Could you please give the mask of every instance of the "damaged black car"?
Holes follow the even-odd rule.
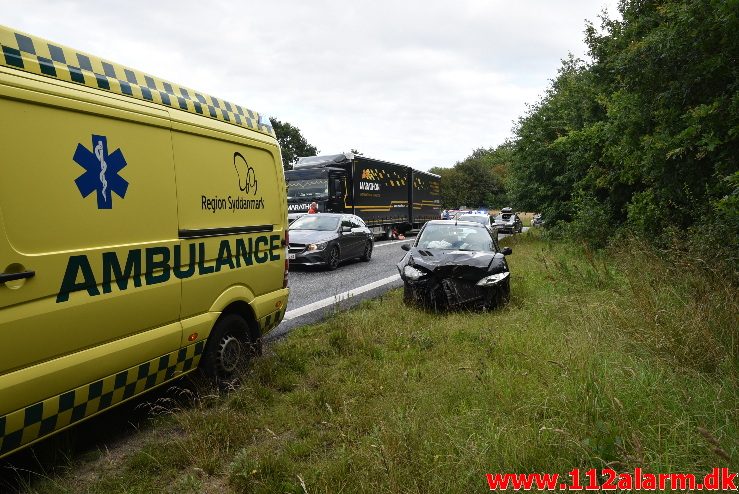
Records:
[[[489,229],[479,223],[449,220],[434,220],[426,223],[412,244],[403,244],[402,249],[408,251],[397,266],[404,283],[404,302],[435,311],[470,309],[492,309],[508,302],[510,291],[510,273],[505,257],[513,252],[509,247],[501,249]]]

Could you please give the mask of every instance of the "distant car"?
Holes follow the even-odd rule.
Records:
[[[496,238],[488,228],[476,222],[445,220],[434,220],[426,223],[413,243],[403,244],[402,249],[408,251],[397,266],[404,284],[404,301],[410,305],[416,305],[435,311],[497,307],[507,302],[510,294],[510,273],[505,257],[513,252],[509,247],[500,249]]]
[[[311,265],[323,265],[332,270],[337,268],[340,262],[355,258],[359,258],[364,261],[370,261],[373,252],[374,238],[372,233],[360,218],[354,215],[324,213],[304,215],[294,221],[289,227],[289,242],[288,259],[290,264]]]
[[[478,223],[491,228],[491,217],[487,214],[479,214],[471,213],[469,214],[463,214],[458,216],[457,220],[462,221],[470,221]]]
[[[517,213],[513,212],[512,208],[507,207],[502,209],[500,213],[494,218],[494,225],[500,233],[521,233],[523,226],[522,222]]]
[[[536,213],[532,218],[531,226],[534,227],[541,227],[544,223],[541,213]]]

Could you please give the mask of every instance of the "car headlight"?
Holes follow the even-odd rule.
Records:
[[[424,272],[412,266],[408,265],[404,267],[403,273],[406,278],[413,280],[417,280],[425,275]]]
[[[324,250],[329,242],[321,242],[323,243],[310,244],[308,245],[306,250],[309,251],[313,251]]]
[[[509,277],[510,272],[502,272],[504,273],[499,273],[488,276],[481,279],[475,284],[478,286],[482,286],[482,287],[495,285],[503,281]]]

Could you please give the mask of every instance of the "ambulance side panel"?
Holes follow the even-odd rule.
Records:
[[[124,398],[122,386],[137,381],[136,373],[113,375],[179,349],[182,330],[179,320],[181,282],[161,269],[146,271],[147,257],[159,261],[178,244],[176,192],[169,116],[163,108],[68,83],[0,68],[0,202],[0,272],[35,271],[33,278],[0,284],[0,454],[55,428],[79,419]],[[130,277],[116,277],[113,263],[124,269],[131,258]],[[107,181],[99,178],[105,161]],[[113,387],[121,389],[113,398]]]
[[[183,278],[181,315],[185,329],[183,339],[197,332],[200,338],[207,337],[218,314],[234,302],[247,302],[252,307],[244,316],[263,330],[274,328],[284,314],[287,292],[282,285],[285,267],[286,191],[279,150],[274,140],[258,133],[181,112],[173,113],[173,145],[175,160],[178,202],[179,233],[184,251],[197,251],[198,263],[195,276]]]

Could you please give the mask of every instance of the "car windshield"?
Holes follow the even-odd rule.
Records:
[[[326,216],[319,214],[311,214],[302,217],[296,220],[289,226],[289,230],[305,230],[328,231],[337,230],[340,218],[336,216]]]
[[[466,226],[451,224],[427,224],[421,233],[416,244],[418,248],[427,249],[447,249],[471,251],[491,252],[495,252],[493,239],[485,228],[472,226]]]
[[[489,216],[485,215],[462,215],[457,218],[461,221],[470,221],[479,223],[483,225],[489,225]]]
[[[496,220],[503,221],[510,221],[514,218],[514,213],[503,213],[505,214],[500,214],[495,217]]]
[[[328,196],[328,179],[309,179],[307,180],[292,180],[288,182],[288,199],[324,198]]]

